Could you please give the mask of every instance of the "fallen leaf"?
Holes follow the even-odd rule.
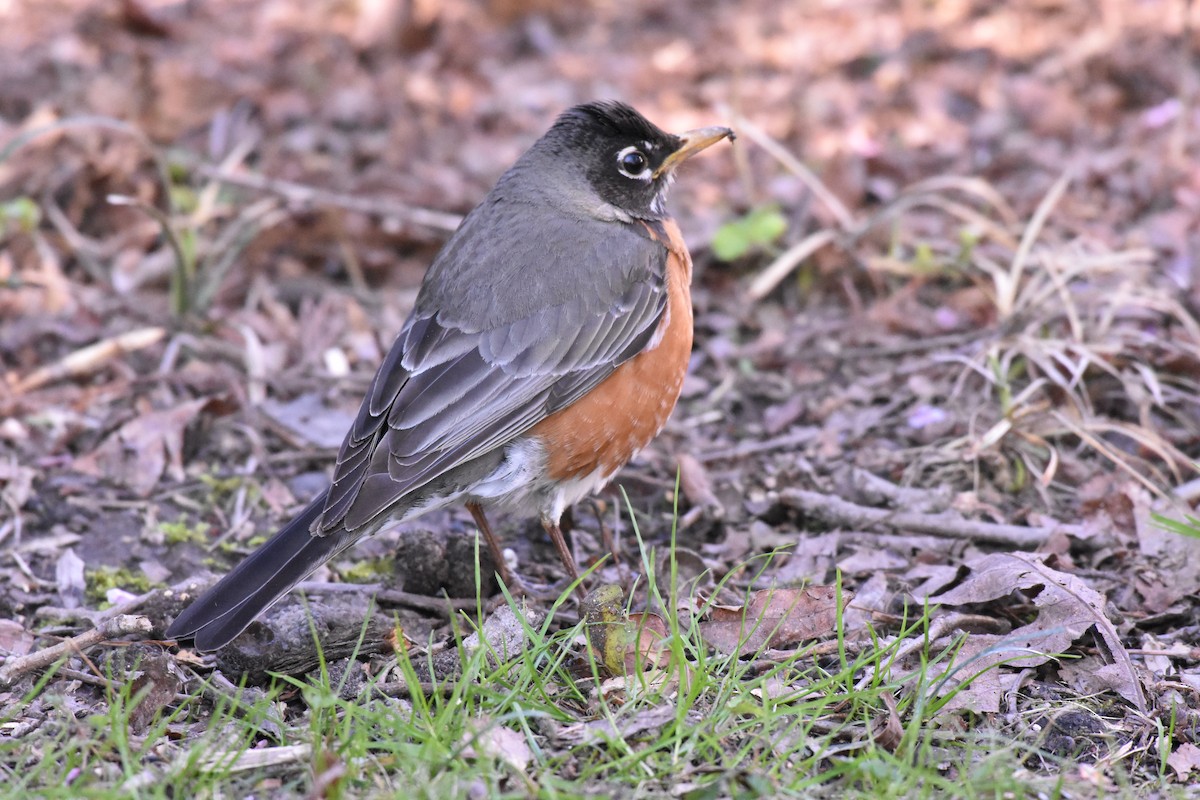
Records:
[[[1042,562],[1043,556],[1021,553],[994,553],[967,563],[971,573],[960,585],[928,599],[932,602],[949,606],[995,602],[1017,590],[1026,591],[1039,611],[1036,619],[1001,638],[992,652],[982,653],[971,666],[972,674],[1024,654],[1017,666],[1027,667],[1048,661],[1052,655],[1067,652],[1073,643],[1090,630],[1094,630],[1107,651],[1106,658],[1116,669],[1104,676],[1115,691],[1143,712],[1147,708],[1140,680],[1115,628],[1106,615],[1104,596],[1075,576],[1052,569]]]
[[[127,332],[72,352],[55,363],[39,369],[18,381],[12,389],[15,395],[32,391],[50,383],[67,378],[76,377],[93,372],[118,357],[154,345],[166,336],[166,329],[158,327],[148,327]]]
[[[704,508],[719,517],[724,515],[723,505],[714,492],[712,479],[706,467],[696,458],[692,454],[682,453],[677,458],[681,487],[685,495],[692,505]]]
[[[947,664],[948,670],[940,669],[938,665],[929,665],[927,677],[939,681],[934,683],[938,694],[944,701],[940,713],[966,710],[978,714],[994,714],[1000,711],[1002,702],[1020,681],[1020,673],[1016,671],[1003,671],[992,668],[996,660],[1012,659],[1014,655],[1024,655],[1005,642],[1005,636],[990,634],[972,634],[956,648],[953,662]],[[1040,656],[1032,662],[1023,658],[1013,665],[1023,667],[1046,662],[1049,658]]]
[[[910,565],[910,560],[888,548],[880,547],[858,547],[849,555],[839,560],[837,565],[844,575],[870,575],[888,571],[899,571]]]
[[[1187,782],[1191,773],[1200,767],[1200,748],[1189,742],[1182,742],[1167,758],[1167,763],[1176,773],[1177,780],[1181,782]]]
[[[178,482],[184,479],[182,460],[183,436],[187,427],[209,402],[209,398],[199,398],[168,409],[141,414],[111,434],[92,452],[76,460],[73,467],[78,471],[122,483],[138,496],[145,497],[151,493],[166,470],[170,469],[172,478]]]
[[[484,720],[480,724],[483,728],[474,733],[464,733],[465,746],[462,755],[467,758],[487,757],[502,761],[520,772],[524,772],[533,759],[533,754],[524,736],[513,729],[497,726]]]
[[[13,620],[0,619],[0,653],[9,656],[22,656],[32,651],[35,640],[34,635],[25,629],[23,625]]]
[[[676,595],[680,608],[692,609],[697,586],[711,587],[713,583],[712,570],[699,554],[687,548],[678,546],[660,552],[657,560],[654,574],[660,592],[663,598],[669,598],[671,594],[672,562],[674,562],[674,575],[678,589]]]
[[[81,605],[86,591],[86,581],[84,572],[85,562],[77,556],[73,548],[68,547],[59,558],[56,563],[56,585],[63,607],[69,609],[75,608]]]
[[[138,650],[137,670],[128,676],[131,695],[140,697],[135,708],[130,713],[129,724],[132,731],[139,734],[143,733],[155,718],[173,700],[183,684],[173,658],[162,652],[154,652],[148,648]]]
[[[677,709],[673,704],[658,704],[638,707],[631,712],[564,726],[554,732],[554,740],[569,745],[593,745],[616,741],[634,741],[648,732],[658,732],[666,725],[676,721]],[[691,711],[689,717],[697,712]]]
[[[296,440],[318,447],[334,449],[339,447],[354,422],[355,413],[328,407],[319,393],[305,393],[288,402],[282,402],[269,398],[260,403],[258,408],[267,418],[290,433]]]
[[[670,652],[663,641],[669,636],[667,624],[660,616],[649,612],[636,612],[629,615],[628,628],[636,634],[631,647],[627,647],[624,656],[624,674],[629,675],[666,665],[670,659]]]
[[[1106,663],[1101,657],[1088,655],[1078,660],[1064,662],[1060,667],[1060,677],[1063,682],[1081,695],[1093,695],[1108,690],[1120,692],[1127,679],[1126,673],[1121,663]]]
[[[834,630],[838,611],[836,586],[814,586],[801,589],[790,588],[760,590],[752,593],[748,603],[742,607],[708,605],[707,618],[698,625],[704,641],[719,652],[749,655],[766,648],[783,648],[807,639],[813,639],[829,634]],[[849,602],[853,595],[843,591],[841,597],[843,605]]]
[[[0,461],[0,501],[5,502],[11,509],[20,509],[33,493],[33,483],[38,474],[34,469],[22,466],[13,458]]]
[[[1175,500],[1153,498],[1148,491],[1139,486],[1127,485],[1122,487],[1131,504],[1139,552],[1153,568],[1139,583],[1139,592],[1145,598],[1147,610],[1153,613],[1161,613],[1179,600],[1200,590],[1200,539],[1184,536],[1167,528],[1155,521],[1155,513],[1173,519],[1180,515],[1174,504]]]
[[[884,703],[886,709],[871,721],[869,728],[872,739],[880,746],[889,752],[896,752],[902,742],[904,731],[902,722],[898,713],[898,706],[894,696],[891,692],[884,692],[880,696]]]

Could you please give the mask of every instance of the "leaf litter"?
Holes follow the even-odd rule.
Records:
[[[934,678],[943,722],[1038,736],[1050,753],[1073,738],[1101,741],[1073,706],[1093,702],[1129,743],[1177,715],[1165,762],[1180,784],[1195,776],[1197,540],[1160,527],[1154,514],[1180,521],[1196,514],[1195,463],[1200,458],[1195,267],[1200,238],[1195,116],[1180,69],[1193,45],[1157,3],[1105,4],[1105,21],[1087,3],[1016,3],[990,8],[784,10],[776,0],[625,28],[610,18],[593,28],[567,10],[432,3],[383,26],[344,6],[199,16],[183,5],[79,2],[66,15],[8,14],[0,60],[0,308],[0,632],[9,708],[47,665],[36,658],[65,636],[68,669],[87,676],[105,638],[132,639],[143,624],[114,625],[79,590],[97,567],[167,585],[129,600],[159,633],[198,573],[223,569],[322,486],[330,457],[439,240],[558,108],[614,89],[593,79],[597,58],[617,64],[615,86],[673,129],[728,116],[748,146],[694,166],[673,202],[696,255],[696,349],[683,403],[661,438],[619,477],[647,547],[667,549],[676,472],[682,485],[674,596],[668,558],[643,562],[619,493],[575,509],[577,552],[606,556],[591,580],[622,585],[602,612],[617,645],[593,645],[613,674],[673,659],[671,614],[695,625],[699,645],[748,664],[774,662],[830,644],[840,625],[850,652],[877,636],[897,647],[896,674],[917,676],[926,638],[955,660]],[[452,677],[455,603],[394,586],[428,561],[474,562],[472,527],[460,512],[423,519],[420,530],[384,533],[312,577],[308,606],[290,597],[255,630],[293,644],[309,637],[308,613],[337,660],[357,656],[379,675],[395,648],[439,647]],[[185,682],[314,669],[318,654],[255,645],[221,661],[163,648],[141,667],[111,662],[126,680],[148,680],[147,716],[175,702],[164,663],[182,668]],[[614,722],[562,707],[576,722],[544,734],[545,744],[642,737],[674,716],[670,706],[641,706]],[[558,579],[535,525],[511,519],[504,539],[535,578]],[[480,719],[476,753],[534,772],[513,727]],[[479,625],[488,647],[509,658],[532,646],[528,622],[496,614]],[[901,693],[863,731],[885,748],[896,747],[905,708]],[[1087,780],[1108,787],[1125,750],[1097,745]],[[83,683],[57,675],[49,685],[81,709],[104,709]],[[5,731],[35,731],[42,723],[37,699],[5,720]],[[927,633],[903,624],[925,601],[935,604]],[[635,577],[651,562],[667,609]],[[307,763],[314,753],[272,748],[284,763]],[[772,36],[740,24],[759,17],[777,20]],[[1153,775],[1156,753],[1130,767]],[[840,573],[845,609],[830,598]],[[320,774],[337,781],[336,758]]]

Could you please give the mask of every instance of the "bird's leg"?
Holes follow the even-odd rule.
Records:
[[[576,583],[577,591],[581,596],[585,593],[582,586],[579,582],[579,573],[573,555],[568,547],[558,522],[544,515],[541,520],[543,527],[549,535],[563,564],[566,568],[572,580]]]
[[[501,579],[511,592],[521,593],[522,584],[512,573],[509,569],[501,547],[485,515],[482,506],[475,502],[467,502],[466,506],[483,536],[492,556]]]

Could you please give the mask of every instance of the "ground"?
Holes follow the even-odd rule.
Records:
[[[0,791],[15,796],[243,795],[384,796],[419,785],[426,796],[1183,796],[1200,773],[1200,479],[1200,271],[1199,11],[1184,0],[722,3],[369,0],[336,3],[0,1],[0,709]],[[324,487],[332,457],[438,246],[498,176],[566,106],[595,98],[624,98],[668,131],[725,123],[740,135],[687,165],[670,199],[695,258],[696,343],[681,403],[664,432],[601,496],[574,509],[572,543],[599,593],[588,600],[500,602],[468,514],[456,508],[382,534],[332,563],[231,647],[209,656],[161,640],[182,605]],[[523,576],[547,584],[564,577],[536,519],[496,520]]]

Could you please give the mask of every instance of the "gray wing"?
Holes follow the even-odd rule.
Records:
[[[510,208],[484,205],[474,212],[432,265],[414,311],[386,357],[341,448],[324,510],[312,527],[319,536],[344,528],[353,531],[379,517],[449,472],[502,447],[556,411],[571,404],[641,350],[653,336],[666,306],[666,250],[640,225],[556,220],[530,237]],[[480,227],[493,230],[490,248],[471,245],[482,237],[469,235]]]

